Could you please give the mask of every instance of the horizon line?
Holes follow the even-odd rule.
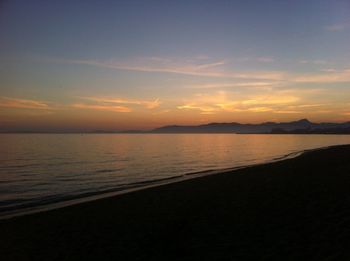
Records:
[[[325,121],[318,122],[314,121],[311,121],[306,118],[301,118],[303,119],[288,121],[265,121],[258,123],[242,123],[233,121],[231,122],[209,122],[201,124],[193,125],[188,125],[174,124],[164,125],[156,127],[149,129],[128,129],[124,130],[112,129],[96,129],[92,130],[86,129],[70,129],[62,130],[44,129],[46,128],[38,129],[30,129],[30,128],[19,130],[14,129],[2,130],[0,128],[0,134],[7,134],[16,133],[21,134],[19,133],[28,134],[32,133],[35,134],[51,134],[49,133],[56,134],[90,134],[88,133],[95,134],[103,134],[114,133],[119,134],[128,133],[130,134],[135,133],[155,133],[152,132],[162,128],[171,127],[196,127],[209,125],[214,124],[230,124],[249,125],[253,125],[257,126],[269,123],[271,124],[275,124],[292,123],[304,121],[304,122],[308,122],[312,124],[343,124],[350,123],[350,121],[335,122],[329,121],[325,122]]]

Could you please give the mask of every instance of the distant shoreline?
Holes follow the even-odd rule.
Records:
[[[319,148],[303,150],[289,153],[267,161],[260,163],[246,165],[228,168],[216,169],[210,169],[206,170],[187,173],[177,176],[156,180],[152,180],[145,182],[141,185],[140,184],[133,186],[130,183],[130,188],[126,189],[120,189],[120,188],[107,192],[102,192],[91,193],[88,195],[82,195],[69,199],[64,200],[49,204],[43,205],[34,206],[29,209],[20,209],[12,211],[4,215],[0,216],[0,221],[17,217],[25,216],[48,211],[62,208],[67,207],[111,197],[119,196],[125,194],[143,190],[175,183],[193,179],[199,178],[211,175],[221,174],[261,165],[268,164],[293,158],[301,155],[304,153],[310,152],[316,150],[320,150],[328,148],[333,146]]]
[[[76,133],[80,134],[93,133],[110,134],[114,133],[131,134],[141,134],[152,133],[161,134],[166,133],[173,134],[182,133],[186,134],[203,133],[207,134],[212,133],[217,134],[221,133],[238,134],[319,134],[350,134],[350,122],[337,123],[333,122],[327,122],[315,123],[305,119],[288,122],[265,122],[258,124],[246,124],[234,122],[211,123],[200,125],[170,125],[148,130],[109,130],[100,129],[90,130],[74,130],[74,128],[70,128],[58,130],[51,130],[45,129],[37,130],[29,128],[17,130],[13,129],[3,129],[1,133]]]

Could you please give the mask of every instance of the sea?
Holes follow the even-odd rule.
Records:
[[[350,144],[350,135],[308,135],[202,134],[0,134],[0,218],[6,218],[41,211],[105,197],[116,195],[191,178],[195,178],[205,175],[212,175],[227,170],[279,160],[299,155],[303,151],[342,144]]]

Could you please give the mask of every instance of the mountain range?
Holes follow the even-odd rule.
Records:
[[[202,125],[186,126],[176,125],[166,126],[154,129],[147,133],[233,133],[242,134],[265,133],[277,134],[280,133],[350,133],[350,122],[340,123],[313,123],[306,119],[302,119],[297,121],[285,122],[267,122],[259,124],[243,124],[235,122],[229,123],[211,123]]]
[[[165,126],[149,130],[128,130],[124,131],[108,130],[103,129],[90,131],[88,130],[35,130],[0,130],[0,133],[82,133],[127,133],[131,134],[144,133],[224,133],[247,134],[350,134],[350,122],[338,123],[329,123],[331,122],[317,123],[311,122],[305,118],[297,121],[285,122],[266,122],[258,124],[246,124],[234,122],[228,123],[211,123],[200,125],[173,125]]]

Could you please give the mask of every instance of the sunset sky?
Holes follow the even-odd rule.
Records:
[[[287,121],[305,118],[316,122],[329,121],[333,122],[350,121],[350,0],[311,1],[249,1],[29,1],[0,1],[0,130],[48,130],[52,131],[149,129],[170,124],[201,124],[211,122],[231,122],[254,123],[269,121]]]

